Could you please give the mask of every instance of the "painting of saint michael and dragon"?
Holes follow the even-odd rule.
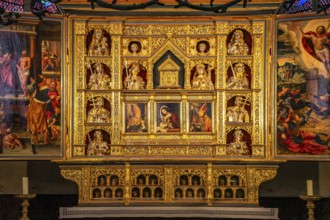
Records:
[[[310,20],[296,19],[280,19],[277,21],[276,60],[276,86],[277,84],[276,103],[277,107],[275,121],[276,119],[276,156],[298,159],[303,158],[328,159],[330,154],[330,86],[330,19],[326,18],[315,18]]]

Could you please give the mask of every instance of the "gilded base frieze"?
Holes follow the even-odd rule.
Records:
[[[67,179],[76,182],[79,190],[79,204],[89,205],[102,204],[142,204],[175,203],[190,204],[195,203],[209,205],[225,204],[254,205],[258,204],[259,193],[258,189],[261,183],[273,179],[276,175],[277,165],[221,165],[209,163],[207,164],[171,164],[154,164],[149,166],[126,163],[122,165],[105,165],[97,166],[93,165],[87,166],[83,165],[69,166],[61,166],[61,174]]]

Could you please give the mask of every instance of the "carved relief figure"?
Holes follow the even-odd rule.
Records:
[[[180,125],[178,118],[178,116],[176,112],[172,112],[168,105],[164,105],[159,108],[159,114],[157,131],[163,132],[172,131],[179,131]]]
[[[233,69],[231,66],[233,75],[227,81],[227,85],[228,89],[249,89],[249,82],[246,76],[245,68],[243,63],[236,63]]]
[[[143,109],[141,108],[145,107],[145,104],[144,103],[140,104],[136,103],[131,103],[133,104],[126,104],[126,131],[129,132],[145,132],[146,130],[145,117],[146,111],[145,113],[145,108]]]
[[[229,155],[249,155],[250,153],[248,146],[247,147],[246,141],[243,141],[243,133],[240,129],[236,129],[234,132],[233,137],[234,135],[234,141],[228,144],[226,151],[226,154]]]
[[[211,72],[210,65],[207,71],[206,68],[204,64],[202,63],[198,63],[200,64],[197,64],[195,71],[193,74],[193,78],[191,82],[191,85],[193,89],[214,89],[214,87],[213,83],[211,79]]]
[[[109,76],[105,73],[104,74],[104,69],[102,63],[96,63],[92,69],[92,67],[90,63],[88,63],[87,66],[87,68],[89,68],[91,72],[90,78],[88,83],[87,87],[93,90],[103,90],[110,89],[111,87],[111,80]]]
[[[91,156],[96,155],[105,155],[109,154],[108,152],[110,149],[107,142],[103,140],[103,135],[102,130],[96,130],[94,134],[94,139],[90,141],[87,147],[87,155]],[[90,140],[90,137],[88,133],[88,137]]]
[[[138,43],[134,42],[131,42],[129,46],[129,50],[132,54],[136,55],[139,51],[139,47]]]
[[[126,72],[126,77],[124,81],[124,88],[130,90],[140,90],[145,89],[146,85],[145,81],[144,80],[139,74],[141,70],[141,68],[140,64],[136,62],[131,65],[128,69],[127,62],[125,62]]]
[[[228,45],[228,55],[249,55],[250,52],[249,49],[248,45],[245,43],[244,39],[244,35],[242,30],[236,30],[233,34],[231,39]]]
[[[111,121],[111,114],[104,106],[104,101],[102,97],[100,96],[96,98],[95,97],[95,101],[93,97],[92,102],[93,108],[90,110],[89,111],[87,117],[87,122],[92,123],[110,123]]]
[[[212,130],[212,120],[208,114],[209,113],[208,108],[212,107],[211,106],[211,104],[209,104],[205,103],[201,105],[199,104],[191,104],[191,108],[190,131],[195,132],[211,132]]]
[[[208,53],[209,49],[209,42],[205,41],[199,41],[197,44],[197,48],[196,46],[197,51],[199,54],[200,55],[205,55],[205,53]]]
[[[227,121],[230,122],[248,122],[250,121],[250,117],[248,112],[245,108],[245,105],[248,105],[246,97],[244,100],[244,97],[237,96],[235,99],[234,106],[228,107],[227,110]]]
[[[92,40],[89,46],[88,51],[88,55],[92,56],[96,56],[109,55],[109,46],[107,42],[108,39],[104,35],[102,31],[102,29],[96,29],[93,35]]]

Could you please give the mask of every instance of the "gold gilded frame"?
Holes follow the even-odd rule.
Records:
[[[70,161],[113,160],[113,156],[120,160],[124,156],[133,159],[137,157],[144,157],[148,160],[153,160],[159,158],[163,160],[176,160],[173,156],[182,155],[182,159],[199,160],[196,156],[201,154],[212,160],[222,160],[267,161],[271,154],[267,144],[266,127],[266,89],[264,83],[267,78],[265,73],[270,59],[266,54],[267,33],[266,28],[271,21],[267,17],[254,19],[253,17],[237,21],[231,21],[231,19],[216,20],[212,22],[202,19],[193,23],[183,18],[182,23],[178,23],[171,18],[154,21],[145,18],[143,24],[134,18],[125,21],[120,18],[115,18],[108,23],[96,17],[88,20],[84,17],[72,16],[69,20],[69,31],[74,43],[69,46],[73,58],[70,63],[73,73],[71,77],[74,82],[69,93],[72,97],[72,114],[69,118],[74,123],[69,133],[69,143],[66,156]],[[102,128],[111,131],[111,156],[86,158],[82,149],[85,147],[85,136],[87,129],[84,125],[84,104],[87,94],[98,93],[84,88],[85,62],[91,59],[99,60],[106,59],[111,67],[111,88],[107,92],[111,97],[111,109],[112,123],[110,127]],[[184,65],[185,74],[184,89],[172,90],[153,90],[153,64],[169,49]],[[211,134],[193,134],[187,131],[187,117],[188,105],[192,97],[200,97],[196,99],[213,102],[213,128]],[[181,102],[181,132],[177,135],[165,135],[154,133],[156,102]],[[124,114],[123,103],[129,101],[139,102],[141,100],[149,102],[149,131],[147,135],[134,135],[123,132]],[[247,94],[252,100],[251,123],[231,124],[226,123],[226,103],[229,97],[235,95]],[[251,156],[228,157],[225,152],[226,144],[226,136],[230,128],[243,127],[248,130],[252,138]],[[251,67],[251,90],[227,90],[225,77],[229,63],[240,60]],[[147,70],[147,81],[146,90],[132,91],[122,89],[122,75],[125,58],[129,63],[140,62]],[[99,27],[111,35],[111,55],[105,58],[88,56],[86,50],[86,37],[89,31]],[[252,39],[252,55],[244,56],[228,56],[226,50],[227,35],[235,29],[241,29],[249,32]],[[190,86],[190,76],[192,69],[199,61],[213,66],[215,71],[214,91],[192,90]],[[197,43],[204,40],[212,44],[207,54],[201,55],[195,52]],[[142,50],[138,53],[133,55],[127,48],[130,41],[140,41]],[[176,141],[176,145],[165,145],[158,141],[164,138],[168,140]],[[143,139],[144,141],[134,143],[134,139]],[[93,125],[90,129],[97,128]]]

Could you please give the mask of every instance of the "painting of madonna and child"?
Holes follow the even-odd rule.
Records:
[[[279,20],[277,23],[277,54],[276,58],[277,66],[276,70],[277,94],[277,109],[276,114],[277,126],[276,133],[277,137],[276,142],[276,155],[295,159],[306,158],[322,159],[329,158],[330,154],[330,98],[329,94],[330,90],[329,86],[330,82],[330,20],[326,18],[322,19],[296,20]]]
[[[61,146],[61,47],[61,22],[57,20],[45,20],[35,24],[23,24],[19,26],[19,32],[14,32],[15,28],[4,28],[0,30],[0,157],[21,158],[36,158],[60,157],[62,153]]]

